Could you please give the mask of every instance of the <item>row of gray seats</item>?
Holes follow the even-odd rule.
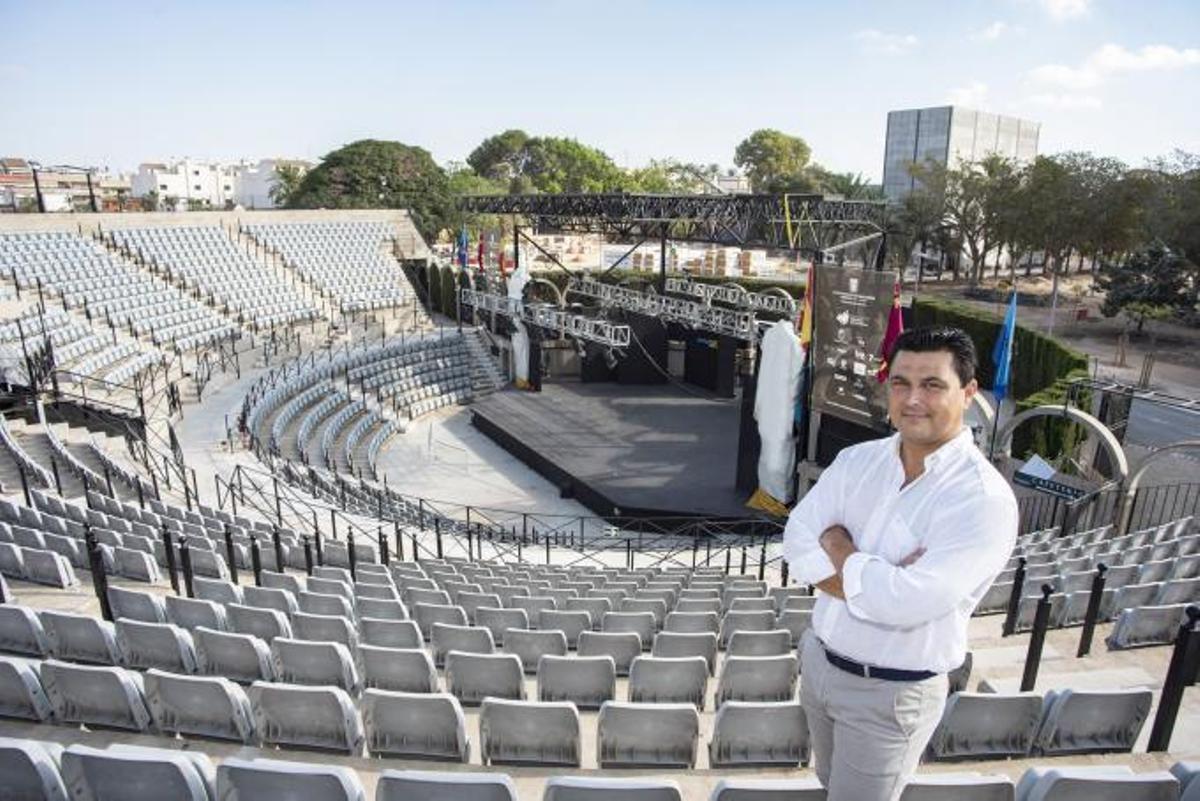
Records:
[[[232,740],[248,744],[325,749],[360,755],[365,747],[374,756],[469,761],[470,745],[460,699],[449,693],[411,693],[368,688],[363,694],[360,710],[346,692],[339,687],[257,682],[245,689],[225,678],[179,675],[151,668],[145,675],[122,669],[0,657],[0,716],[55,723]],[[581,765],[580,717],[572,701],[525,701],[521,692],[513,700],[489,695],[474,700],[480,703],[481,757],[483,764]],[[636,702],[603,701],[597,719],[598,764],[602,767],[693,767],[699,735],[699,714],[691,703],[662,703],[659,697]],[[808,760],[807,726],[798,701],[780,702],[726,702],[716,716],[709,752],[712,766],[772,764],[794,766]]]
[[[367,793],[357,773],[348,767],[268,759],[225,758],[216,768],[204,753],[115,744],[103,749],[78,744],[67,747],[41,741],[0,738],[0,770],[14,797],[36,801],[64,801],[81,797],[94,801],[157,801],[162,798],[186,801],[366,801]],[[1200,798],[1200,764],[1179,762],[1168,771],[1136,773],[1126,766],[1030,767],[1015,785],[1008,777],[975,773],[917,775],[908,780],[899,801],[1196,801]],[[518,801],[515,783],[507,774],[418,771],[382,770],[374,789],[375,801]],[[679,782],[667,779],[566,776],[546,779],[541,801],[684,801]],[[824,801],[825,793],[813,778],[799,779],[719,779],[708,801]]]

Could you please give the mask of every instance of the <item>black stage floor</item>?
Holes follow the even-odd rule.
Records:
[[[641,516],[698,515],[744,519],[754,514],[744,507],[745,494],[735,489],[739,401],[709,399],[702,389],[692,393],[672,385],[634,386],[605,383],[554,382],[544,384],[540,394],[509,389],[488,396],[472,405],[474,426],[561,488],[569,487],[573,496],[597,514]]]

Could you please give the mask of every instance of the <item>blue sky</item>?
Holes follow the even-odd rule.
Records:
[[[1041,152],[1087,149],[1136,164],[1177,147],[1200,153],[1200,2],[1190,0],[991,0],[880,2],[632,2],[628,0],[533,2],[225,2],[72,2],[68,0],[0,0],[0,154],[129,170],[144,161],[187,155],[199,158],[317,157],[358,138],[396,139],[425,147],[441,162],[463,159],[483,137],[513,126],[534,134],[567,135],[601,148],[623,166],[665,157],[730,165],[736,144],[755,128],[775,127],[807,139],[817,162],[879,179],[887,110],[956,102],[1042,121]]]

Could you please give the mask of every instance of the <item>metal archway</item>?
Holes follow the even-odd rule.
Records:
[[[1012,436],[1016,428],[1031,419],[1041,417],[1069,418],[1071,422],[1082,425],[1098,438],[1099,443],[1107,452],[1117,474],[1113,479],[1120,482],[1124,481],[1129,474],[1128,462],[1118,441],[1102,422],[1090,414],[1074,407],[1065,407],[1057,405],[1044,405],[1027,410],[1016,415],[1003,425],[996,436],[996,452],[1006,455],[1011,455]]]
[[[1132,517],[1133,503],[1141,481],[1148,467],[1164,456],[1183,450],[1200,450],[1200,440],[1188,440],[1169,445],[1158,449],[1149,454],[1143,459],[1124,485],[1117,517],[1117,536],[1121,536],[1126,533]]]
[[[987,446],[987,438],[993,427],[995,416],[995,410],[988,398],[981,392],[976,392],[972,399],[971,406],[975,408],[985,427],[984,440],[982,446]]]
[[[771,294],[775,294],[789,301],[791,305],[791,315],[794,317],[796,313],[798,304],[797,299],[781,287],[768,287],[762,291],[762,295]]]
[[[531,278],[526,285],[525,290],[527,294],[531,286],[546,286],[551,289],[557,306],[561,309],[566,307],[565,294],[555,283],[543,278]]]

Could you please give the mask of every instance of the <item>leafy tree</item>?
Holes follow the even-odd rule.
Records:
[[[1101,310],[1105,316],[1112,317],[1122,313],[1136,324],[1136,331],[1141,333],[1146,320],[1158,319],[1195,310],[1195,300],[1192,288],[1198,277],[1196,267],[1165,248],[1158,246],[1139,252],[1122,265],[1106,264],[1101,267],[1097,283],[1107,293]]]
[[[453,213],[447,175],[426,150],[394,141],[360,140],[327,154],[316,167],[306,173],[288,200],[288,208],[404,208],[409,210],[419,231],[427,239],[432,239],[440,228],[446,227]]]
[[[467,163],[477,175],[506,182],[511,181],[514,176],[522,174],[524,170],[524,150],[530,138],[525,131],[517,129],[511,129],[485,139],[467,158]]]
[[[547,193],[580,193],[614,191],[627,188],[627,177],[603,151],[580,143],[574,139],[551,137],[539,137],[528,141],[523,151],[524,161],[522,174],[528,177],[537,191]]]
[[[275,170],[275,176],[272,182],[268,193],[269,197],[276,207],[283,207],[287,206],[291,197],[299,186],[304,174],[301,165],[287,162],[276,163]]]
[[[735,151],[734,164],[746,171],[754,192],[765,193],[813,191],[813,181],[807,170],[811,154],[810,146],[801,138],[772,129],[758,129],[738,145]]]
[[[847,172],[835,173],[826,172],[819,184],[819,190],[825,194],[841,196],[847,200],[883,200],[881,187],[872,184],[860,173]],[[811,165],[820,170],[819,165]]]

